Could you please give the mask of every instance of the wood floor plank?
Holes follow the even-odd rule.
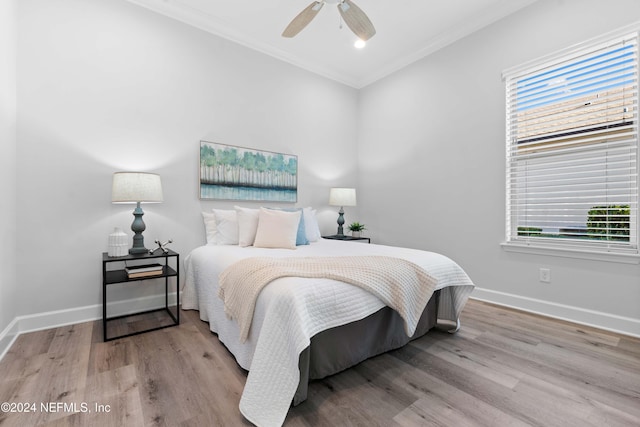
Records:
[[[109,426],[142,425],[144,421],[141,408],[139,387],[137,373],[134,365],[127,365],[122,367],[104,371],[91,376],[88,379],[83,401],[87,404],[89,412],[77,414],[77,424],[82,425],[91,425],[93,421],[99,420],[100,425]]]
[[[133,341],[139,353],[139,363],[136,367],[141,387],[141,402],[145,421],[145,425],[177,425],[190,417],[199,409],[190,392],[190,387],[185,381],[184,371],[189,368],[183,365],[183,360],[173,341],[172,334],[167,334],[163,329],[150,333],[140,335]]]
[[[444,343],[435,345],[423,350],[427,352],[463,369],[475,372],[474,373],[505,387],[513,389],[524,375],[522,372],[495,361],[490,357],[464,350],[457,346],[445,345]],[[419,341],[416,345],[421,348]]]
[[[24,372],[25,366],[33,355],[45,354],[48,350],[55,335],[56,329],[50,329],[21,335],[8,351],[3,360],[12,361],[9,363],[0,363],[0,379],[6,380],[23,377],[30,374]]]
[[[481,421],[477,416],[467,413],[458,405],[454,406],[447,404],[436,397],[428,397],[419,399],[399,414],[394,417],[394,420],[404,427],[409,426],[440,426],[445,427],[454,426],[459,427],[484,425],[489,426],[509,425],[512,426],[520,425],[524,427],[526,424],[518,424],[517,420],[509,419],[508,424],[496,419],[492,419],[486,423]]]
[[[470,300],[463,313],[463,329],[455,335],[436,330],[402,348],[371,359],[343,372],[309,384],[308,400],[290,410],[284,426],[492,426],[640,426],[640,339],[529,314]],[[237,408],[247,375],[195,311],[182,311],[182,325],[103,343],[101,322],[91,322],[21,335],[0,363],[0,401],[67,404],[66,410],[38,411],[30,413],[0,412],[0,426],[199,426],[249,426]],[[153,318],[113,325],[115,329],[126,331],[151,324]],[[72,405],[88,404],[90,411],[72,411]]]
[[[394,353],[403,353],[403,348],[370,360],[363,364],[380,373],[375,380],[376,385],[385,388],[390,394],[410,396],[414,401],[393,419],[403,425],[458,425],[450,423],[450,416],[439,417],[439,411],[456,413],[457,421],[463,424],[468,420],[474,420],[474,425],[499,426],[503,425],[522,426],[526,424],[477,398],[447,383],[416,366],[404,363],[399,365]],[[426,414],[424,408],[429,408]]]
[[[542,378],[549,382],[584,395],[590,399],[599,401],[613,407],[619,407],[635,416],[640,416],[640,393],[638,371],[634,366],[624,371],[618,366],[614,366],[596,357],[584,359],[583,352],[578,353],[542,343],[534,348],[509,341],[505,341],[502,336],[492,333],[478,339],[484,344],[491,346],[496,356],[503,364],[528,374],[533,377]],[[473,343],[466,342],[465,346],[473,346]]]
[[[515,398],[513,390],[466,369],[461,369],[456,365],[424,351],[410,344],[399,351],[393,353],[392,355],[407,364],[417,369],[464,394],[472,397],[474,401],[480,402],[484,405],[489,405],[515,419],[534,426],[538,417],[537,410],[539,402],[533,402],[526,396],[519,396],[519,400]],[[437,384],[425,388],[422,384],[418,386],[425,392],[437,389]],[[474,406],[480,406],[476,402]]]
[[[88,323],[57,328],[52,336],[47,333],[35,333],[50,339],[46,353],[34,354],[44,349],[38,346],[32,347],[33,355],[21,352],[20,356],[26,357],[33,365],[27,370],[32,373],[15,380],[12,386],[7,387],[13,390],[11,397],[2,401],[12,402],[23,405],[27,403],[31,405],[29,412],[19,412],[14,415],[12,422],[17,425],[32,425],[45,424],[69,416],[71,411],[60,409],[76,408],[76,403],[82,401],[82,392],[86,383],[86,368],[88,363],[90,348],[89,343],[92,331],[92,325]],[[26,337],[27,342],[34,337]],[[16,352],[13,360],[15,364]]]
[[[232,422],[243,423],[244,419],[239,411],[238,406],[242,389],[246,381],[246,375],[226,353],[218,354],[208,350],[212,338],[203,336],[193,324],[180,326],[180,334],[170,332],[176,349],[180,352],[182,359],[180,375],[184,380],[177,386],[182,388],[182,392],[189,395],[192,402],[196,407],[207,407],[210,413],[216,417],[209,416],[208,425],[221,425]],[[183,351],[188,348],[200,349],[200,351]],[[203,376],[204,371],[207,375]]]
[[[315,406],[317,411],[328,419],[329,425],[378,426],[382,427],[389,425],[388,417],[403,410],[406,405],[395,396],[384,389],[372,384],[372,381],[366,378],[356,369],[346,370],[342,375],[335,375],[325,379],[320,382],[326,404],[324,408],[319,405]],[[314,397],[320,396],[314,392]]]

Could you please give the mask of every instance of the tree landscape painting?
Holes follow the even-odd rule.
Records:
[[[201,141],[200,150],[200,199],[288,202],[296,203],[297,199],[297,156],[233,146],[205,141]]]

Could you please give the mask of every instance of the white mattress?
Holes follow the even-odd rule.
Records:
[[[330,279],[282,278],[265,287],[258,298],[248,340],[240,343],[238,324],[226,318],[222,301],[217,297],[219,275],[224,269],[242,258],[258,256],[289,257],[364,255],[380,255],[404,258],[422,267],[439,282],[436,289],[443,289],[440,297],[439,318],[456,321],[474,285],[464,271],[454,262],[445,256],[425,251],[379,245],[321,239],[321,241],[292,250],[231,246],[203,246],[195,249],[185,259],[185,284],[181,298],[182,308],[199,310],[201,319],[209,322],[211,329],[234,355],[240,366],[249,371],[247,380],[240,403],[240,410],[247,419],[259,426],[277,426],[283,423],[299,382],[298,360],[301,352],[309,345],[311,337],[321,331],[362,319],[384,307],[382,301],[358,287]]]

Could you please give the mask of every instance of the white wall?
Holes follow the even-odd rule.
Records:
[[[640,267],[506,253],[498,246],[504,237],[504,101],[501,70],[619,27],[640,15],[640,4],[632,0],[544,0],[367,88],[356,91],[128,3],[123,0],[14,0],[0,2],[0,60],[10,65],[0,71],[3,110],[0,114],[0,188],[9,208],[1,210],[0,332],[15,318],[57,310],[96,307],[101,303],[100,258],[114,225],[129,230],[132,206],[110,204],[111,173],[120,170],[149,170],[162,174],[165,196],[164,204],[145,206],[148,244],[155,238],[174,238],[173,248],[183,254],[204,242],[200,210],[234,205],[230,202],[198,201],[197,169],[200,139],[299,154],[299,204],[321,207],[324,233],[335,230],[335,209],[326,205],[329,186],[358,186],[359,210],[347,208],[347,217],[364,222],[375,242],[435,250],[456,258],[482,290],[476,295],[640,335]],[[10,13],[12,3],[18,4],[17,141],[15,135],[16,98],[13,94],[15,56]],[[538,282],[538,267],[551,267],[552,283],[544,286]],[[115,297],[126,298],[139,295],[124,289]],[[352,162],[359,157],[358,171]]]
[[[336,217],[327,204],[329,187],[336,185],[355,186],[357,177],[354,161],[356,150],[357,91],[121,0],[20,0],[18,7],[18,123],[17,176],[20,238],[17,245],[20,296],[14,301],[18,316],[101,304],[101,253],[107,250],[107,236],[117,225],[130,233],[133,205],[112,205],[110,198],[112,173],[121,170],[141,170],[157,172],[162,176],[165,203],[144,206],[147,247],[152,247],[154,238],[175,240],[171,247],[184,255],[205,242],[201,211],[217,207],[233,207],[233,203],[198,200],[199,143],[200,139],[298,155],[299,173],[298,206],[316,205],[333,222]],[[146,294],[123,289],[114,299]]]
[[[505,203],[505,100],[501,73],[505,69],[575,44],[631,23],[640,16],[640,3],[635,0],[540,0],[529,7],[428,57],[361,91],[358,134],[360,201],[365,207],[362,217],[375,241],[442,252],[460,262],[480,289],[475,296],[531,310],[640,335],[640,266],[510,253],[501,250],[500,244],[504,239]],[[540,283],[538,273],[541,266],[551,268],[551,284]]]
[[[15,0],[0,1],[0,192],[2,199],[0,214],[0,354],[16,333],[10,325],[16,315],[15,299],[17,286],[16,279],[16,121],[16,73]]]

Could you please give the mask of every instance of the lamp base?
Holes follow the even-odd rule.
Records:
[[[149,251],[147,248],[143,247],[135,247],[129,249],[129,254],[133,255],[137,255],[144,254],[148,253]]]
[[[344,211],[342,206],[339,211],[339,216],[337,221],[338,225],[337,234],[339,236],[344,236],[343,230],[343,226],[345,222],[344,217]]]
[[[129,254],[134,255],[138,255],[148,253],[148,249],[144,245],[144,238],[142,234],[146,227],[142,219],[144,213],[140,206],[140,202],[138,202],[136,208],[133,213],[135,219],[134,220],[131,227],[132,231],[134,231],[133,242],[133,247],[129,249]]]

